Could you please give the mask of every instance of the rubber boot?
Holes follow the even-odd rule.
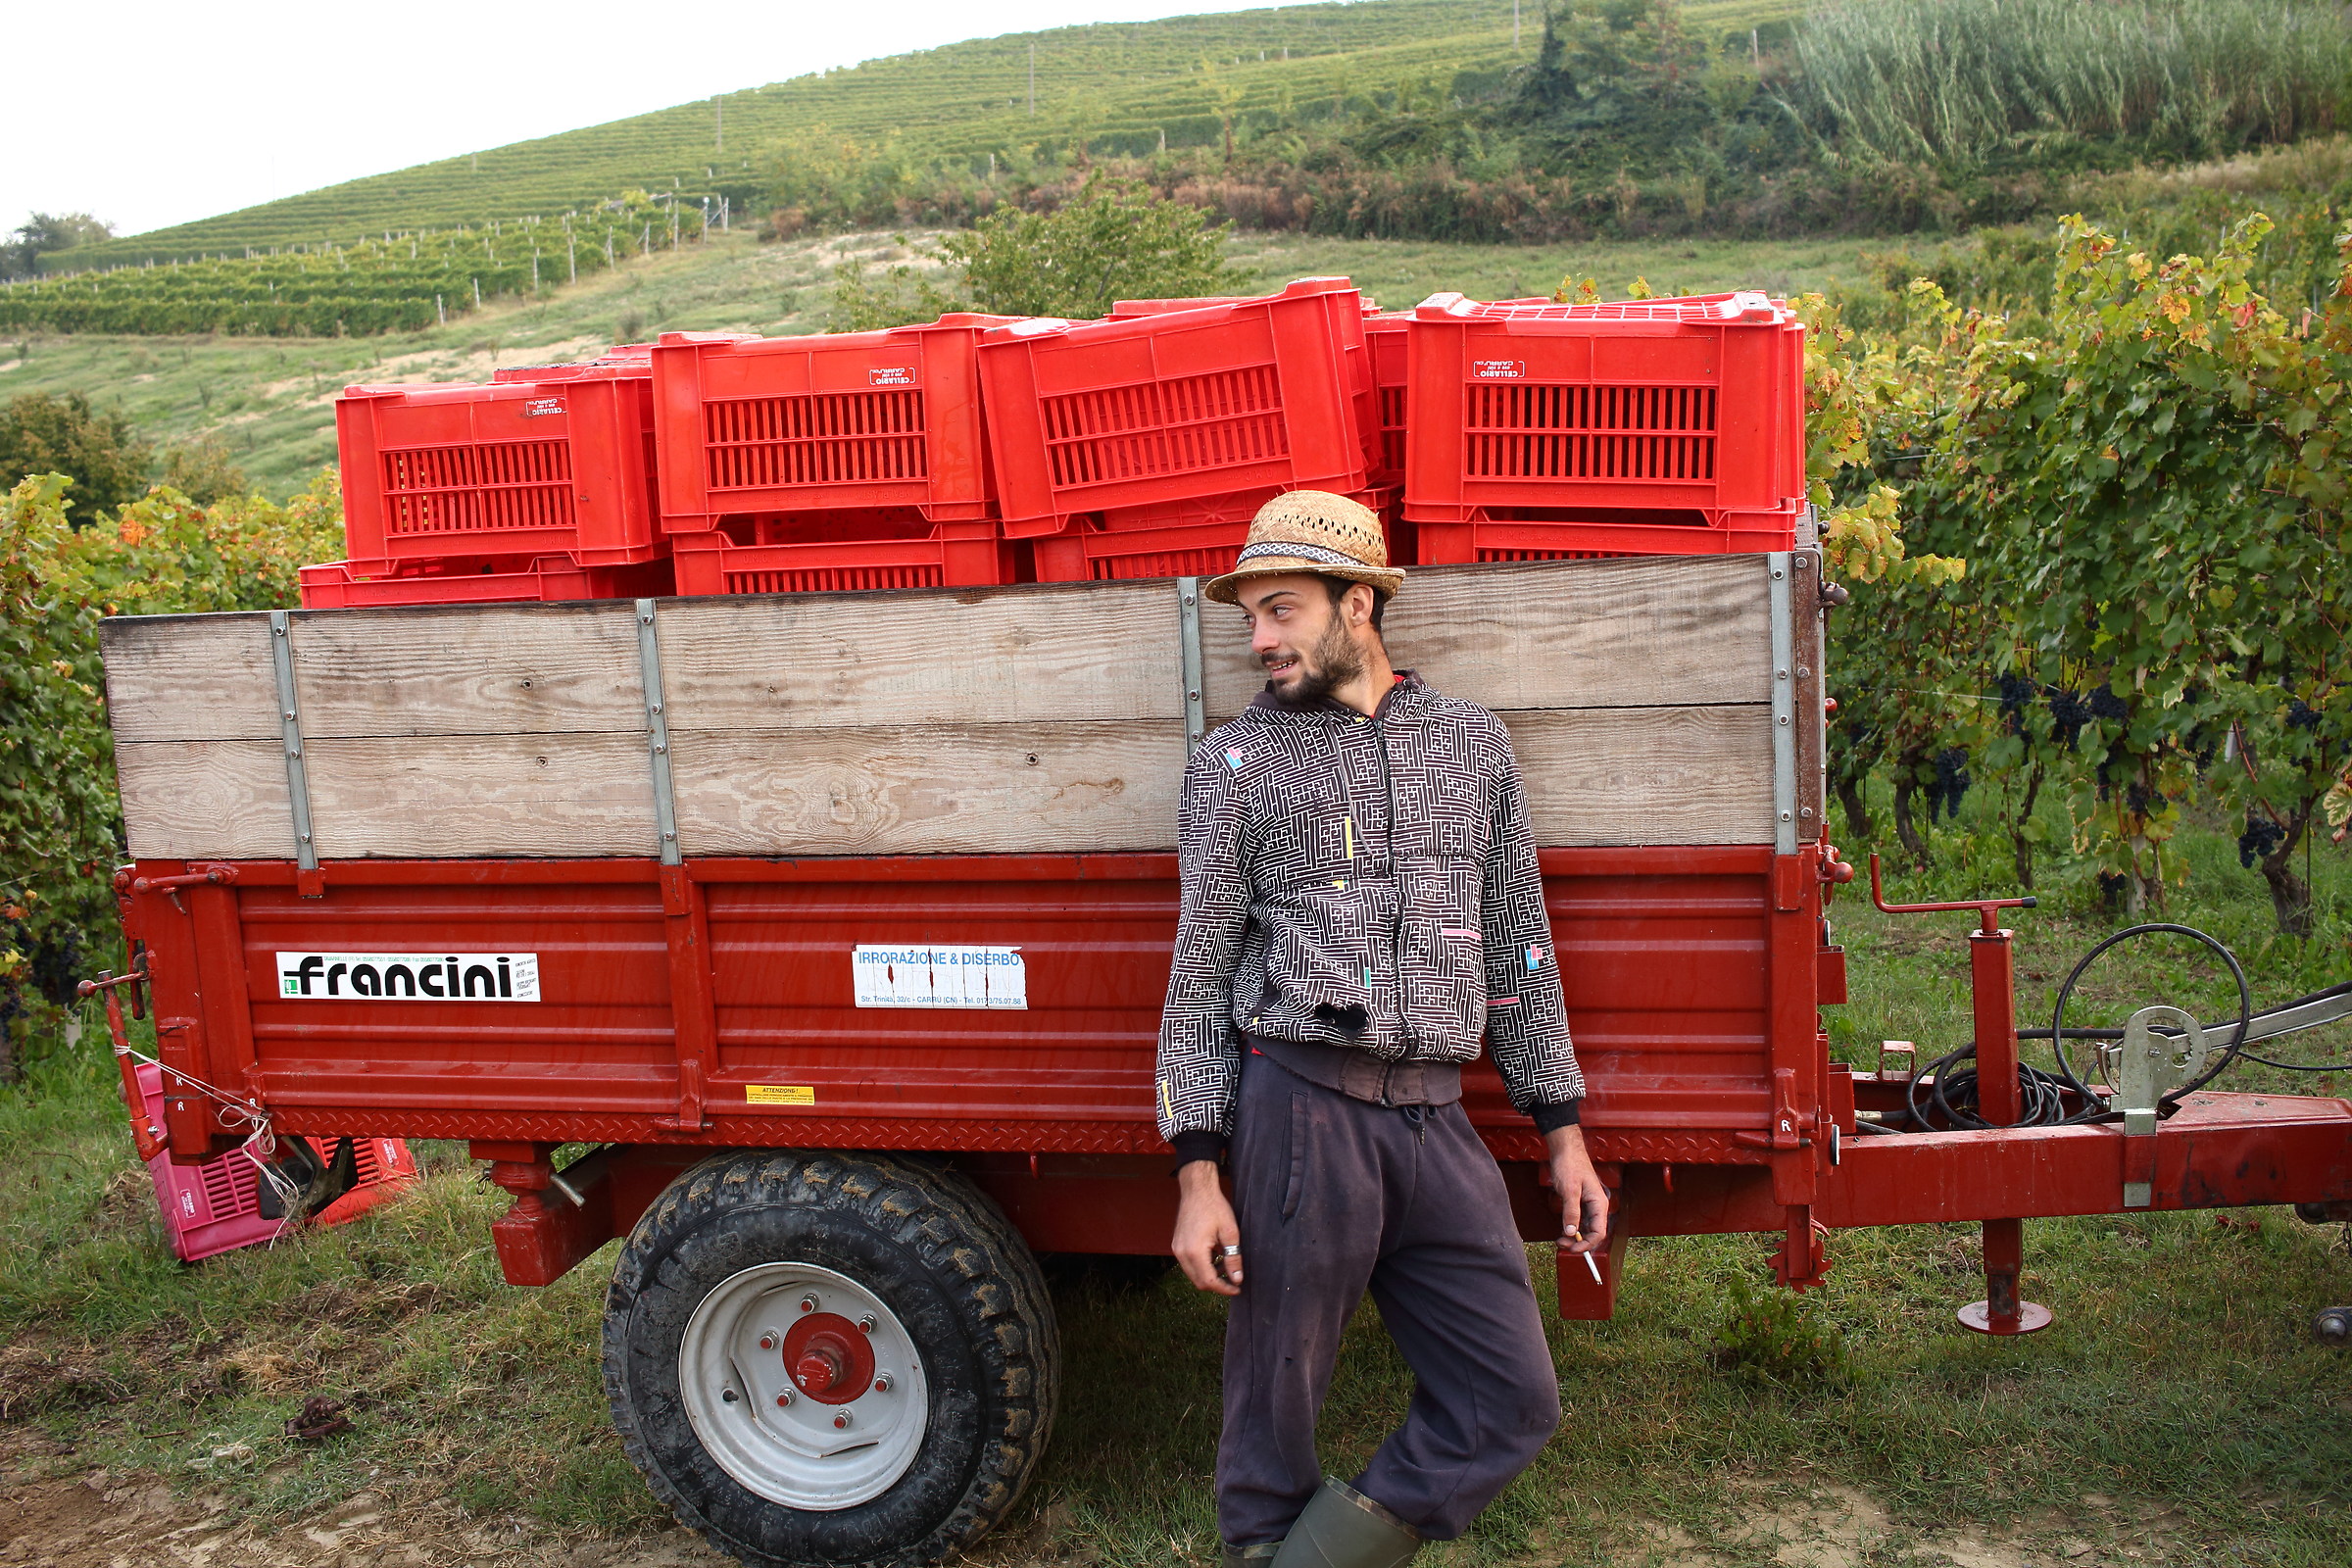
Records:
[[[1387,1508],[1336,1479],[1327,1478],[1322,1488],[1309,1500],[1273,1560],[1273,1568],[1398,1568],[1414,1556],[1422,1543],[1421,1538]]]
[[[1278,1542],[1242,1546],[1227,1544],[1223,1545],[1223,1568],[1272,1568],[1282,1544]]]

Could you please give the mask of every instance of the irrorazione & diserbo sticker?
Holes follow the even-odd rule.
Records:
[[[857,1007],[926,1007],[1026,1009],[1025,964],[1017,947],[959,945],[858,945],[853,953],[853,976]]]

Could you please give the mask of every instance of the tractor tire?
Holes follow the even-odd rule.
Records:
[[[1050,1435],[1058,1389],[1059,1346],[1052,1305],[1032,1254],[1002,1212],[961,1176],[915,1159],[868,1153],[731,1152],[688,1170],[652,1204],[624,1243],[609,1292],[602,1339],[606,1390],[626,1453],[681,1522],[756,1568],[906,1568],[938,1563],[969,1547],[1012,1507],[1035,1469]]]

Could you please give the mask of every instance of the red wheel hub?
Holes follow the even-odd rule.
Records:
[[[867,1335],[850,1320],[838,1314],[818,1312],[800,1317],[787,1332],[782,1349],[783,1364],[795,1387],[809,1397],[826,1404],[844,1404],[856,1400],[871,1387],[875,1377],[875,1360]]]

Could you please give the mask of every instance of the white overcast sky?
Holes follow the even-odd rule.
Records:
[[[611,120],[833,67],[968,38],[1081,24],[1258,8],[1265,0],[564,0],[553,5],[495,0],[52,0],[8,6],[4,27],[7,82],[0,86],[0,230],[14,229],[30,211],[88,211],[129,235],[353,178]]]

